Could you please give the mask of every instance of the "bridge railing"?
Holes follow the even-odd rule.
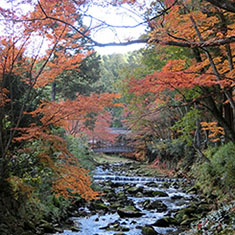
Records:
[[[104,153],[130,153],[135,151],[136,150],[132,147],[128,146],[106,146],[108,147],[92,148],[92,149],[94,152],[99,153],[103,152]]]

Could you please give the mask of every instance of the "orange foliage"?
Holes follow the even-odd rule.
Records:
[[[197,73],[203,68],[209,65],[208,59],[201,63],[194,64],[187,69],[184,60],[177,60],[171,61],[171,60],[163,67],[161,72],[155,72],[151,75],[147,75],[144,79],[135,80],[134,78],[129,81],[130,92],[134,92],[137,95],[143,95],[150,92],[159,96],[159,92],[160,92],[166,89],[173,90],[183,88],[191,89],[197,86],[211,86],[220,85],[223,87],[230,87],[232,83],[232,79],[228,78],[218,81],[214,75],[210,73]]]
[[[81,168],[76,158],[71,155],[68,151],[64,140],[60,137],[51,133],[50,130],[50,125],[67,128],[70,120],[75,120],[82,121],[86,120],[86,115],[91,112],[102,113],[105,107],[113,105],[113,98],[117,98],[121,96],[117,94],[93,94],[90,96],[77,96],[77,99],[72,101],[70,100],[62,101],[57,103],[52,101],[43,101],[39,107],[34,111],[30,113],[34,116],[38,116],[42,114],[41,121],[42,125],[40,126],[33,124],[26,128],[18,128],[22,133],[20,137],[15,138],[15,141],[41,140],[44,144],[42,146],[42,151],[38,156],[42,162],[49,166],[53,171],[57,173],[57,180],[53,183],[53,188],[58,195],[62,195],[65,197],[69,197],[73,194],[78,193],[87,200],[93,199],[99,195],[90,188],[91,182],[86,170]],[[51,157],[51,153],[55,153],[53,152],[61,153],[55,164]],[[98,119],[99,125],[104,125],[103,119]]]
[[[92,94],[89,96],[84,96],[78,95],[75,100],[68,100],[57,102],[50,101],[46,101],[42,102],[38,109],[31,113],[31,114],[36,116],[43,112],[43,116],[44,115],[41,119],[42,124],[45,126],[52,124],[58,126],[66,128],[68,125],[67,121],[72,120],[82,120],[82,121],[86,120],[86,115],[93,112],[95,113],[99,113],[104,111],[104,107],[111,107],[116,105],[113,103],[113,99],[120,96],[117,94],[103,93],[105,94]]]
[[[82,60],[93,51],[81,45],[81,39],[90,33],[83,28],[78,26],[78,7],[88,2],[84,0],[77,1],[69,0],[40,0],[32,4],[33,10],[24,16],[15,12],[23,1],[19,1],[19,5],[15,9],[7,10],[0,8],[0,15],[5,17],[6,27],[6,36],[1,38],[0,82],[2,86],[0,90],[0,107],[9,101],[7,91],[4,86],[8,75],[12,75],[28,84],[25,97],[22,103],[22,107],[19,120],[12,129],[12,136],[9,137],[9,143],[12,137],[16,141],[25,141],[38,140],[42,143],[41,152],[38,156],[42,162],[50,167],[58,175],[57,180],[54,185],[54,190],[65,197],[69,197],[68,188],[74,193],[79,193],[86,199],[96,198],[97,194],[89,188],[91,182],[86,170],[80,168],[77,161],[68,151],[66,145],[61,137],[52,134],[50,130],[52,126],[67,128],[70,121],[84,121],[88,119],[88,113],[95,113],[104,114],[104,108],[119,105],[113,103],[113,99],[121,96],[117,94],[93,94],[88,97],[78,95],[76,100],[67,100],[58,102],[46,101],[42,101],[39,107],[30,113],[33,117],[40,116],[41,125],[37,125],[33,123],[26,128],[19,128],[20,120],[24,114],[23,112],[29,102],[31,97],[36,98],[32,95],[34,88],[44,87],[55,80],[58,75],[67,70],[79,70],[79,65]],[[29,46],[37,36],[41,39],[41,45],[37,45],[36,49],[31,51]],[[49,44],[46,54],[42,53],[45,40]],[[53,157],[54,153],[60,154],[60,159],[54,162]],[[14,138],[16,130],[21,131],[21,135]],[[99,125],[104,125],[101,119],[98,119]],[[7,33],[7,27],[12,29]],[[3,149],[4,154],[9,151]],[[30,54],[30,58],[26,56]]]
[[[29,68],[29,64],[26,57],[24,57],[25,47],[27,43],[27,37],[24,41],[22,46],[20,47],[16,47],[16,44],[17,40],[15,41],[6,37],[1,37],[1,42],[0,40],[1,45],[0,56],[1,57],[0,64],[0,81],[2,81],[4,75],[9,74],[19,75],[25,74],[25,73]]]
[[[47,128],[43,128],[39,126],[32,126],[28,128],[20,128],[20,130],[24,132],[21,137],[15,138],[16,141],[29,140],[41,140],[41,150],[38,156],[40,159],[40,161],[54,171],[56,175],[56,179],[53,183],[53,190],[57,195],[61,195],[67,198],[71,197],[75,194],[80,194],[84,199],[89,200],[96,198],[99,194],[90,188],[91,182],[88,171],[80,167],[78,161],[67,149],[66,144],[63,139],[55,135],[51,134]],[[56,159],[56,164],[52,157],[53,153],[61,153]]]
[[[219,125],[218,127],[218,122],[201,122],[202,128],[203,126],[202,130],[207,130],[211,132],[208,137],[212,139],[212,141],[217,142],[215,141],[220,141],[220,138],[216,137],[220,135],[224,136],[225,135],[224,128],[220,127]]]
[[[10,100],[7,95],[8,91],[7,89],[3,88],[0,90],[0,107],[5,105],[5,103],[10,101]]]
[[[79,166],[78,160],[74,157],[70,156],[70,157],[62,155],[59,157],[61,161],[62,162],[57,164],[57,169],[58,175],[57,179],[54,183],[53,186],[53,190],[58,194],[56,195],[61,195],[65,197],[66,198],[72,197],[73,194],[80,194],[85,200],[89,200],[97,198],[99,194],[90,188],[91,184],[92,183],[88,174],[89,171],[84,169],[80,167]]]
[[[66,132],[74,136],[81,136],[85,135],[88,139],[94,142],[99,141],[106,142],[114,142],[117,135],[118,134],[113,134],[109,132],[109,128],[112,122],[111,117],[111,116],[108,112],[104,111],[103,113],[100,113],[96,116],[87,120],[93,122],[90,125],[83,121],[73,120],[68,121],[68,124],[66,128]]]
[[[93,141],[110,142],[114,142],[116,137],[118,136],[118,134],[114,134],[109,132],[109,127],[111,126],[112,122],[111,115],[107,112],[103,113],[105,114],[98,114],[98,115],[95,120],[94,126],[93,128],[89,126],[83,126],[82,130],[88,138],[88,139]]]

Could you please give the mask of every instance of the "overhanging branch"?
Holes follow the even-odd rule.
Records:
[[[231,36],[226,38],[215,40],[211,40],[200,42],[185,41],[175,40],[165,40],[153,39],[149,38],[132,40],[127,41],[123,42],[119,42],[101,43],[94,40],[89,36],[85,33],[76,28],[75,26],[70,23],[52,16],[48,16],[41,5],[40,2],[38,2],[41,9],[46,18],[43,19],[50,19],[55,21],[60,22],[70,27],[85,38],[90,42],[92,46],[102,47],[115,46],[126,46],[134,44],[147,43],[159,44],[164,45],[181,47],[192,48],[202,48],[218,46],[229,44],[235,42],[235,36]],[[177,2],[176,0],[174,3]]]
[[[233,12],[235,13],[235,1],[233,0],[207,0],[207,1],[216,6],[223,9],[228,11]]]

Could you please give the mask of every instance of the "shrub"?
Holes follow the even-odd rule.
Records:
[[[204,153],[210,159],[211,163],[199,163],[195,164],[192,170],[193,175],[197,178],[197,183],[206,194],[210,194],[213,193],[221,197],[221,198],[232,193],[234,191],[235,183],[235,144],[229,143],[218,148],[210,149]]]
[[[90,170],[94,170],[95,168],[95,163],[93,159],[93,153],[89,150],[88,145],[87,139],[82,137],[74,137],[70,135],[71,136],[67,136],[66,139],[69,151],[77,158],[82,168],[84,168]]]
[[[155,156],[155,158],[153,160],[157,158],[158,159],[160,163],[165,163],[168,169],[169,168],[170,169],[175,168],[179,161],[182,157],[184,154],[184,146],[185,144],[181,141],[172,140],[166,139],[168,140],[160,140],[156,141],[147,147],[150,149],[148,150],[152,153],[150,154]]]

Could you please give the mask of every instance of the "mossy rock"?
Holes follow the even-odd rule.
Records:
[[[145,186],[152,187],[158,187],[159,185],[155,182],[149,182],[145,184],[147,185]]]
[[[143,187],[131,187],[127,189],[127,192],[131,194],[137,194],[139,192],[143,192]]]
[[[153,209],[157,209],[158,212],[163,212],[167,210],[167,206],[163,203],[160,201],[157,200],[153,201],[147,200],[145,201],[144,201],[142,205],[144,209],[150,210]]]
[[[178,225],[178,222],[175,218],[171,217],[164,217],[158,220],[153,224],[154,226],[163,227],[169,227],[173,225]]]
[[[196,218],[188,218],[184,220],[179,224],[182,226],[187,226],[191,224],[193,222],[199,220]]]
[[[120,207],[121,207],[121,203],[119,202],[114,202],[112,203],[108,206],[112,209],[116,209]]]
[[[147,197],[167,197],[170,196],[166,193],[162,191],[150,190],[145,190],[144,192],[143,190],[143,195]]]
[[[195,220],[195,217],[198,218],[197,208],[196,208],[193,206],[194,207],[190,207],[184,208],[180,210],[176,213],[175,218],[180,225],[183,221],[187,221],[192,219]],[[197,216],[194,215],[197,214]],[[202,218],[202,215],[201,216]]]
[[[121,218],[126,218],[124,217],[131,218],[140,217],[145,214],[143,213],[139,210],[133,206],[127,206],[124,208],[118,208],[117,212]]]
[[[108,210],[108,206],[101,202],[92,202],[91,207],[92,209],[97,210]]]
[[[55,232],[55,229],[53,224],[46,221],[42,220],[39,226],[39,228],[43,229],[44,233],[51,233]]]
[[[115,231],[128,232],[130,229],[126,227],[122,226],[121,226],[119,222],[117,222],[109,224],[106,226],[99,229],[103,229],[107,231]],[[123,234],[122,232],[121,234]]]
[[[144,226],[143,228],[142,226],[141,233],[143,235],[155,235],[159,234],[159,232],[158,234],[152,226]]]
[[[121,198],[126,198],[125,192],[121,191],[117,193],[116,192],[116,197]]]

